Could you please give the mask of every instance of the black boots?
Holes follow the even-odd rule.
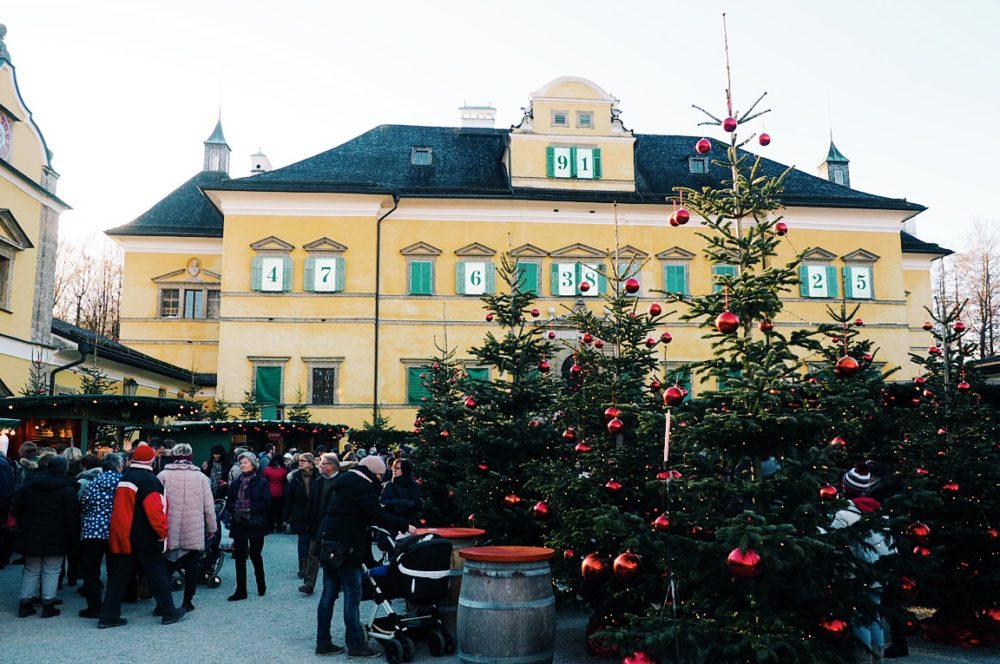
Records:
[[[56,607],[54,602],[48,601],[44,601],[42,608],[41,618],[47,618],[54,617],[60,615],[60,610]]]
[[[257,560],[252,559],[257,588],[259,596],[264,596],[266,592],[266,584],[264,567],[262,558],[255,559]]]
[[[298,561],[299,565],[298,566],[297,578],[304,578],[307,561],[307,558],[299,558]]]
[[[247,599],[247,592],[246,588],[247,578],[246,560],[235,560],[236,581],[237,583],[235,592],[228,597],[228,601],[237,601]]]
[[[18,611],[18,617],[23,618],[37,614],[33,604],[33,599],[29,599],[27,600],[21,600]]]

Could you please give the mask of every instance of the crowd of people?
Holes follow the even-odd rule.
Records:
[[[285,532],[297,538],[299,592],[313,595],[322,569],[317,616],[316,655],[346,652],[352,657],[380,656],[364,640],[360,620],[362,567],[371,550],[370,525],[398,533],[413,533],[420,522],[421,491],[410,461],[400,452],[354,450],[349,442],[341,450],[279,453],[277,446],[268,442],[258,453],[240,446],[230,451],[216,444],[200,467],[195,464],[191,445],[156,439],[134,444],[129,453],[109,453],[100,459],[73,447],[55,449],[26,442],[20,446],[16,463],[0,451],[0,569],[13,562],[23,564],[17,616],[60,616],[60,589],[77,586],[87,605],[78,616],[96,620],[99,628],[123,627],[122,606],[143,596],[155,598],[154,614],[165,624],[175,623],[194,610],[197,586],[205,580],[205,561],[213,542],[220,542],[222,529],[227,528],[235,571],[235,591],[227,599],[232,602],[248,599],[247,561],[251,562],[258,596],[266,596],[267,582],[263,551],[266,536]],[[335,601],[343,592],[346,647],[332,642],[331,625]],[[176,576],[184,592],[179,606],[171,593],[171,578]]]

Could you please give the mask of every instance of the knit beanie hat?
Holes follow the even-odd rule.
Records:
[[[845,472],[842,482],[844,489],[849,492],[860,494],[864,494],[868,492],[874,483],[870,470],[865,464],[861,464]]]
[[[378,477],[380,477],[384,475],[386,471],[386,464],[378,455],[369,455],[360,460],[359,464],[369,470]]]
[[[133,450],[132,455],[132,460],[133,464],[138,464],[150,466],[156,457],[156,451],[150,446],[143,442],[137,445]]]
[[[184,443],[178,443],[172,447],[170,455],[175,459],[182,460],[180,459],[191,460],[193,453],[191,445]]]

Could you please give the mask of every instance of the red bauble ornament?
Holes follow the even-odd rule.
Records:
[[[547,335],[550,340],[554,340],[556,337],[556,333],[553,331],[549,331]]]
[[[696,142],[695,147],[695,151],[700,154],[706,154],[712,150],[712,144],[710,140],[706,138],[701,138]]]
[[[872,354],[870,353],[865,353],[862,358],[865,362],[870,363],[872,362],[874,358]]]
[[[667,344],[672,343],[672,335],[668,332],[662,332],[660,339],[662,343]],[[647,341],[647,345],[651,345]],[[655,341],[654,344],[655,346]]]
[[[604,416],[606,420],[609,420],[617,418],[621,415],[621,411],[614,406],[609,406],[604,412]]]
[[[594,347],[597,349],[602,349],[604,346],[604,342],[601,338],[596,338],[594,341]]]
[[[921,467],[919,467],[915,469],[915,473],[920,476],[925,476],[929,475],[929,470],[925,468]]]
[[[933,329],[933,324],[929,321],[925,321],[922,326],[922,327],[925,331],[929,331]]]
[[[487,313],[484,319],[488,322],[492,322],[494,319],[494,315],[491,313]]]
[[[846,355],[837,360],[834,370],[835,375],[843,377],[852,377],[859,371],[860,366],[856,359],[848,355]]]
[[[777,222],[774,227],[775,233],[779,236],[785,236],[788,232],[788,225],[784,222]]]
[[[839,436],[836,436],[828,443],[832,446],[845,447],[847,443],[846,440]]]
[[[589,282],[585,281],[582,281],[579,286],[579,290],[584,293],[590,290],[590,286]]]
[[[588,345],[592,343],[594,339],[593,334],[587,332],[582,335],[581,339],[583,343]]]
[[[672,212],[668,218],[668,223],[673,227],[677,227],[681,224],[677,221],[676,214]]]
[[[575,553],[573,549],[568,548],[563,551],[563,555],[564,559],[568,561],[573,559],[575,557]]]
[[[684,208],[680,208],[674,212],[673,216],[676,221],[678,225],[685,225],[690,219],[690,213]]]
[[[924,523],[918,521],[909,525],[906,530],[906,534],[918,544],[925,544],[929,541],[931,533],[931,528]]]
[[[961,321],[956,321],[953,326],[954,331],[959,333],[963,333],[968,327]]]
[[[917,584],[915,580],[907,576],[901,576],[899,580],[898,591],[898,595],[903,602],[909,602],[916,598],[917,590]]]
[[[605,488],[610,494],[614,495],[620,493],[623,488],[623,486],[619,481],[612,479],[605,484]]]
[[[659,664],[657,658],[645,651],[636,651],[622,659],[622,664]]]
[[[763,319],[759,324],[759,328],[762,332],[767,333],[773,330],[774,325],[773,322],[767,319]]]
[[[533,308],[530,312],[530,315],[534,318],[536,318],[540,316],[540,312],[537,308]]]
[[[575,446],[574,451],[581,454],[590,452],[592,448],[588,443],[584,442],[580,442]]]
[[[913,550],[913,555],[919,557],[926,557],[931,555],[931,551],[929,548],[921,546],[916,546]]]
[[[517,494],[511,493],[504,497],[505,504],[512,507],[515,506],[521,502],[521,498]]]
[[[549,507],[545,501],[538,501],[532,508],[532,516],[538,519],[543,520],[548,518],[550,510]]]
[[[762,570],[762,561],[760,556],[754,549],[748,549],[744,552],[738,547],[731,551],[727,558],[726,563],[727,568],[732,576],[738,580],[747,580],[759,576]]]
[[[949,494],[955,495],[959,493],[960,489],[960,485],[955,482],[949,482],[942,486],[942,491]]]
[[[488,464],[484,463],[480,463],[477,467],[480,472],[485,473],[489,471],[489,467]]]
[[[923,397],[927,399],[932,399],[934,396],[934,392],[929,389],[925,389],[922,393]]]
[[[759,139],[758,138],[760,146],[768,146],[771,141],[771,136],[765,132],[760,134]]]
[[[967,382],[963,380],[956,385],[956,389],[960,392],[967,392],[971,389],[971,385]]]
[[[669,531],[670,525],[670,520],[668,514],[663,514],[658,517],[652,522],[652,526],[656,531],[661,532],[665,532]]]
[[[584,557],[581,564],[581,573],[584,579],[590,581],[594,581],[599,580],[605,576],[608,571],[608,567],[606,563],[598,557],[597,553],[591,553]]]
[[[651,337],[648,337],[645,342],[645,344],[648,348],[652,348],[657,344],[656,340]]]
[[[607,428],[608,432],[612,435],[616,435],[620,433],[624,428],[624,424],[619,418],[615,417],[607,423]]]
[[[596,636],[596,634],[610,627],[616,627],[620,626],[620,620],[613,616],[594,614],[588,622],[585,633],[586,635],[586,647],[587,651],[593,654],[606,657],[607,656],[618,655],[620,651],[620,647],[616,644],[602,637]]]
[[[929,346],[927,352],[931,355],[939,355],[942,353],[941,349],[936,346]]]
[[[450,435],[448,431],[447,430],[443,430],[440,432],[440,436],[444,438],[448,438]]]
[[[639,575],[639,569],[641,562],[641,556],[630,552],[626,552],[617,556],[613,562],[613,571],[616,578],[624,583],[630,583],[636,581]]]
[[[470,396],[465,399],[464,403],[465,407],[469,409],[473,409],[473,410],[477,408],[478,404],[473,397]]]
[[[686,395],[681,387],[674,385],[666,389],[663,394],[663,401],[665,406],[670,407],[678,405],[683,402]]]
[[[624,288],[626,293],[633,294],[638,292],[640,288],[640,282],[634,278],[630,278],[625,281]]]
[[[822,500],[831,500],[836,499],[838,492],[835,486],[829,485],[825,485],[819,489],[819,495]]]
[[[921,375],[914,378],[914,383],[917,387],[921,387],[926,383],[927,379],[926,377]]]
[[[582,367],[578,364],[574,363],[570,368],[569,372],[572,377],[579,377],[582,372]]]
[[[849,626],[847,622],[838,618],[832,617],[827,617],[820,620],[819,625],[821,631],[821,635],[830,640],[838,642],[845,641],[849,635]]]
[[[562,434],[562,438],[566,441],[572,441],[576,440],[576,433],[573,427],[568,427]]]
[[[987,533],[988,537],[992,539],[996,539],[1000,538],[1000,531],[996,528],[992,527],[987,529]]]
[[[856,318],[853,324],[858,327],[864,326],[864,320],[860,318]]]
[[[662,313],[662,309],[660,304],[654,302],[650,304],[648,311],[650,316],[658,316]]]
[[[655,393],[662,387],[662,383],[659,381],[654,379],[650,384],[649,387],[650,390]]]
[[[548,373],[551,369],[551,365],[544,359],[539,362],[538,369],[540,373],[544,374]]]
[[[721,313],[715,320],[715,327],[720,333],[727,334],[734,332],[740,326],[740,320],[738,316],[730,311],[727,310]]]
[[[736,129],[738,124],[736,119],[730,116],[724,119],[721,124],[724,131],[729,132],[734,132]]]

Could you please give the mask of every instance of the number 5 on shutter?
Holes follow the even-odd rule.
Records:
[[[851,269],[852,291],[852,297],[859,299],[869,299],[873,298],[872,289],[871,269],[866,267],[855,267]]]

